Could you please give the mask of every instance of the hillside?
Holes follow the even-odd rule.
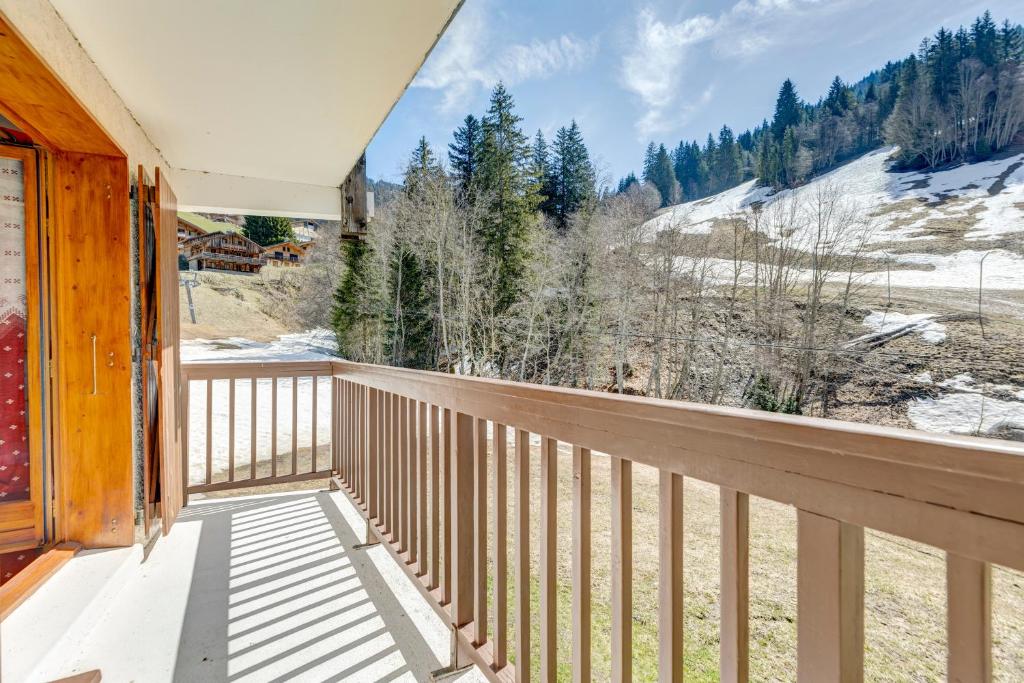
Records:
[[[830,413],[833,417],[954,433],[978,433],[1014,438],[1024,437],[1024,181],[1024,153],[1016,151],[988,161],[927,172],[894,172],[891,148],[879,148],[791,190],[774,192],[751,181],[710,197],[666,208],[646,226],[654,237],[670,232],[685,236],[687,246],[675,265],[684,277],[710,280],[704,297],[719,298],[735,278],[743,304],[737,308],[734,336],[758,339],[749,304],[755,283],[765,283],[764,270],[784,268],[782,278],[794,308],[785,312],[781,325],[796,337],[808,318],[799,305],[816,280],[822,281],[823,324],[839,331],[828,373],[835,386]],[[734,384],[750,374],[756,350],[739,341],[731,363]],[[763,244],[759,263],[750,248],[729,249],[738,240]],[[704,333],[728,335],[719,317],[712,317]],[[850,283],[847,305],[836,309]],[[831,258],[832,267],[811,267]]]

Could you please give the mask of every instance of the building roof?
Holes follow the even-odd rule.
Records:
[[[235,231],[230,231],[216,230],[218,231],[209,232],[205,234],[192,237],[187,239],[182,242],[183,245],[205,240],[220,235],[228,235],[237,237],[255,246],[256,250],[262,251],[263,247],[239,232]]]
[[[270,245],[262,248],[264,252],[287,245],[290,245],[300,252],[304,252],[305,250],[304,245],[300,243],[293,241],[287,241],[279,243]]]
[[[241,233],[241,228],[233,224],[224,222],[215,221],[191,212],[178,212],[178,219],[187,223],[207,233],[220,232],[230,232]]]

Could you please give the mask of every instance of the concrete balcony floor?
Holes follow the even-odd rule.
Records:
[[[138,550],[96,551],[77,556],[4,622],[3,656],[4,680],[42,681],[100,668],[104,681],[367,681],[422,680],[448,661],[449,631],[384,548],[352,549],[363,540],[365,522],[341,492],[305,492],[193,501],[184,511],[169,536],[160,539],[144,563]],[[75,603],[87,583],[79,573],[109,573],[102,602],[78,606],[92,621],[62,634],[38,633],[50,612]],[[484,680],[479,672],[471,669],[460,678],[467,681]],[[40,638],[54,645],[41,654]]]

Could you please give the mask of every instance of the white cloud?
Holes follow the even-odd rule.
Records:
[[[499,81],[511,86],[528,80],[548,77],[555,73],[578,70],[591,61],[597,50],[597,39],[583,40],[567,33],[548,41],[535,40],[527,44],[516,44],[495,48],[486,16],[478,4],[460,11],[453,23],[414,81],[412,86],[445,91],[441,109],[448,111],[458,108],[469,93],[476,87],[491,88]]]
[[[640,140],[672,130],[683,123],[696,111],[710,102],[714,92],[714,82],[693,88],[685,83],[686,68],[692,60],[692,49],[699,45],[709,45],[718,59],[750,59],[794,38],[794,32],[803,29],[793,16],[819,8],[831,12],[856,0],[833,0],[829,4],[819,0],[740,0],[714,18],[703,13],[674,22],[660,20],[650,8],[641,10],[637,18],[636,31],[629,49],[623,56],[620,67],[620,79],[624,88],[638,96],[645,111],[635,125]],[[698,97],[692,96],[695,90],[701,93]]]

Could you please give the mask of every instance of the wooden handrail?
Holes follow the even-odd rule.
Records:
[[[556,550],[560,543],[572,542],[573,678],[589,678],[590,522],[590,459],[611,455],[611,665],[613,681],[631,680],[632,560],[631,468],[634,462],[659,469],[660,644],[659,669],[662,680],[682,679],[683,476],[719,485],[721,494],[721,680],[748,680],[749,495],[790,504],[798,509],[798,678],[802,681],[863,679],[864,527],[939,547],[948,552],[949,670],[976,681],[991,676],[990,563],[1024,570],[1024,447],[1006,442],[931,434],[834,421],[336,361],[331,368],[345,403],[338,417],[342,485],[441,616],[455,626],[461,648],[494,680],[529,680],[531,618],[540,619],[540,669],[543,680],[552,680],[557,670]],[[529,601],[530,435],[540,436],[539,576],[540,614],[532,616]],[[573,446],[572,539],[557,538],[557,443]],[[515,605],[505,610],[507,431],[514,437],[513,534]],[[493,611],[488,613],[488,554],[494,550],[493,569]],[[510,617],[516,624],[516,642],[505,643]],[[427,440],[431,454],[429,492],[426,486]],[[510,646],[520,667],[507,663]],[[487,443],[488,424],[493,428],[493,445]]]
[[[803,680],[862,680],[864,639],[864,528],[871,528],[946,550],[949,600],[949,670],[964,679],[987,680],[991,675],[991,563],[1024,570],[1024,447],[1017,444],[737,409],[351,363],[347,361],[272,363],[183,363],[187,407],[192,383],[213,403],[213,382],[228,382],[229,421],[246,412],[256,421],[256,405],[235,407],[236,383],[265,378],[271,386],[272,473],[239,481],[230,467],[227,482],[212,482],[210,437],[206,446],[206,480],[190,488],[191,492],[301,480],[321,473],[298,471],[296,416],[300,408],[295,378],[330,377],[331,470],[380,540],[454,632],[460,647],[492,680],[529,680],[531,621],[540,622],[540,674],[548,681],[558,672],[558,582],[555,565],[559,547],[572,548],[572,670],[575,681],[590,677],[591,459],[610,455],[611,557],[611,672],[614,681],[630,680],[632,671],[633,463],[659,470],[659,535],[650,545],[660,559],[659,669],[663,681],[682,678],[683,512],[684,476],[720,486],[721,554],[721,679],[738,682],[749,677],[749,495],[795,506],[798,520],[798,679]],[[572,538],[558,537],[558,444],[572,445]],[[539,526],[539,613],[531,615],[530,514]],[[277,411],[291,405],[291,457],[277,454]],[[539,438],[540,491],[530,491],[531,436]],[[515,601],[506,606],[509,543],[511,547]],[[291,401],[278,402],[277,391],[291,378]],[[513,516],[509,525],[507,493],[511,489]],[[255,473],[256,449],[247,455]],[[531,493],[541,502],[531,514]]]

